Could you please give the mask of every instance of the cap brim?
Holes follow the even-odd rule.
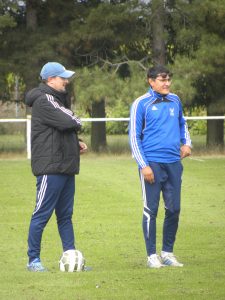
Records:
[[[59,77],[66,78],[66,79],[70,78],[75,75],[75,72],[74,71],[66,70],[64,72],[57,76]]]

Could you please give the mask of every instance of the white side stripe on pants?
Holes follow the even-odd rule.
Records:
[[[44,175],[42,179],[42,180],[39,192],[38,191],[37,200],[38,198],[36,205],[36,207],[33,213],[33,215],[40,209],[43,199],[44,198],[47,187],[47,175]]]
[[[149,237],[149,233],[150,221],[150,213],[146,212],[144,209],[147,209],[149,212],[150,210],[147,205],[146,194],[145,184],[144,177],[141,172],[140,170],[141,185],[142,189],[142,193],[144,205],[143,213],[146,216],[147,220],[147,237]]]

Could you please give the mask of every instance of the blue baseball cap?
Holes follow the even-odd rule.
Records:
[[[40,75],[43,80],[47,80],[50,77],[60,77],[68,79],[68,78],[72,77],[75,73],[75,72],[70,70],[66,70],[66,68],[62,65],[60,63],[54,62],[48,62],[43,66],[41,70]]]

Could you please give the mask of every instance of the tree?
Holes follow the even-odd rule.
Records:
[[[111,72],[113,68],[117,70],[119,75],[123,78],[129,75],[129,69],[123,62],[132,59],[138,59],[140,52],[137,46],[146,38],[144,34],[143,24],[139,20],[140,11],[135,10],[135,1],[113,1],[109,3],[104,3],[97,5],[90,10],[88,14],[83,15],[82,22],[75,20],[72,24],[71,34],[74,38],[75,43],[73,47],[74,51],[74,57],[81,57],[83,65],[88,66],[91,74],[95,74],[96,70],[104,70],[104,75],[106,78],[112,76]],[[104,78],[99,75],[87,82],[92,86],[93,82],[95,91],[99,88],[100,91],[103,83],[105,86],[102,92],[95,97],[92,96],[89,108],[90,115],[93,117],[104,117],[106,108],[105,110],[106,99],[110,90],[109,85],[109,81],[105,82]],[[105,122],[92,123],[92,149],[97,150],[106,147]],[[101,78],[97,84],[96,80],[98,76]],[[97,69],[93,69],[93,66],[97,66]],[[115,90],[115,81],[114,88]]]
[[[189,80],[190,91],[187,92],[192,95],[192,105],[205,105],[208,115],[223,115],[225,111],[224,87],[225,83],[225,43],[224,39],[225,31],[225,26],[224,22],[225,14],[225,4],[223,0],[207,1],[201,1],[196,0],[188,2],[182,1],[177,1],[177,5],[172,12],[174,16],[174,28],[176,44],[174,51],[175,55],[175,61],[174,70],[180,78],[179,80],[182,84],[182,79]],[[207,120],[207,145],[210,146],[218,145],[223,147],[224,143],[224,122],[220,120]],[[187,94],[183,96],[187,99]],[[177,13],[179,10],[180,14]]]
[[[158,64],[165,65],[166,63],[166,57],[165,44],[166,46],[165,37],[165,15],[164,0],[152,0],[152,40],[153,62],[154,64]]]
[[[0,4],[0,44],[3,51],[7,48],[7,41],[5,38],[5,32],[9,29],[13,28],[17,25],[14,18],[10,13],[9,9],[13,9],[13,5],[11,1],[1,1]],[[7,71],[8,64],[1,52],[0,63],[0,67],[1,71],[0,78],[0,87],[2,87],[0,90],[1,90],[0,94],[1,100],[6,100],[8,99],[7,90],[7,83],[6,79]]]
[[[105,102],[109,99],[110,95],[110,91],[109,86],[111,80],[110,75],[106,70],[96,67],[91,70],[84,68],[78,71],[78,75],[76,80],[75,89],[75,94],[79,96],[78,102],[82,108],[82,110],[88,113],[90,117],[97,118],[105,118]],[[93,151],[98,152],[102,150],[106,149],[106,127],[105,122],[92,122],[91,135],[91,146]]]
[[[48,61],[59,61],[67,67],[77,69],[87,67],[89,73],[101,72],[109,77],[116,73],[112,81],[113,87],[98,74],[100,80],[95,82],[101,92],[89,101],[88,108],[91,116],[102,116],[108,112],[105,104],[109,106],[114,102],[110,100],[114,96],[108,94],[110,90],[116,91],[120,86],[120,95],[124,94],[128,84],[133,81],[132,64],[140,65],[139,74],[142,67],[146,68],[156,63],[169,63],[171,68],[175,71],[175,84],[185,101],[185,105],[206,105],[209,114],[222,114],[221,105],[215,105],[215,97],[219,104],[223,103],[224,69],[224,0],[208,1],[192,0],[135,0],[125,1],[113,0],[109,1],[97,0],[89,0],[81,1],[67,0],[44,1],[27,0],[24,7],[17,6],[24,1],[1,1],[2,14],[4,18],[0,17],[0,30],[4,33],[0,35],[1,65],[0,83],[2,88],[4,79],[8,73],[13,73],[24,79],[28,88],[32,87],[37,84],[41,66]],[[212,136],[216,136],[216,132],[210,133],[213,126],[208,122],[208,142],[213,141]],[[106,144],[104,133],[98,143],[100,148]],[[223,123],[221,121],[218,140],[221,141]],[[124,101],[124,106],[127,105],[124,97],[117,96],[116,101]],[[97,136],[98,128],[93,130],[93,136]],[[104,123],[99,123],[103,128],[102,132],[105,132]],[[103,89],[101,85],[102,81],[107,86]],[[77,94],[81,98],[85,105],[85,98]],[[176,74],[180,76],[176,80]],[[90,78],[89,84],[94,78]],[[214,79],[214,85],[210,84]]]
[[[15,29],[6,31],[7,46],[3,54],[4,59],[8,61],[8,67],[12,73],[18,73],[21,77],[25,79],[27,89],[37,85],[39,72],[41,66],[48,61],[58,60],[68,67],[82,67],[87,66],[91,68],[95,66],[102,68],[106,61],[119,63],[124,60],[137,59],[144,56],[147,46],[142,47],[142,40],[146,42],[145,29],[140,18],[141,8],[137,1],[94,1],[76,1],[70,0],[65,3],[63,0],[47,1],[41,1],[27,0],[23,11],[18,9],[17,18],[17,25]],[[104,114],[105,95],[102,93],[100,99],[92,98],[91,115],[95,117]],[[117,70],[121,77],[126,77],[129,72],[129,68],[124,64]],[[99,123],[99,125],[94,124],[93,129],[93,136],[99,132],[99,126],[103,126],[102,132],[104,133],[104,123]],[[99,142],[100,148],[107,142],[103,134]],[[108,65],[109,73],[112,66]],[[92,139],[97,141],[97,137]]]
[[[123,102],[123,107],[125,107],[125,112],[119,112],[119,117],[123,113],[125,117],[129,117],[129,109],[131,104],[140,94],[145,92],[145,87],[148,88],[146,77],[146,68],[135,61],[129,61],[129,66],[130,76],[126,78],[121,78],[116,64],[109,72],[107,63],[103,68],[96,67],[91,69],[86,67],[79,70],[77,70],[77,76],[74,87],[77,98],[77,105],[80,112],[81,116],[85,117],[85,112],[89,114],[90,117],[103,118],[109,114],[110,108],[115,107],[116,104]],[[97,152],[107,147],[106,138],[106,126],[105,122],[92,122],[91,134],[91,145],[93,150]],[[103,100],[106,104],[107,110],[105,110],[105,106],[103,106]],[[96,112],[96,106],[98,107]],[[103,126],[99,124],[105,124]]]

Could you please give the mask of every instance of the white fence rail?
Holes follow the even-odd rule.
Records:
[[[31,157],[31,117],[29,116],[26,117],[28,118],[20,119],[0,119],[0,123],[26,123],[26,129],[27,147],[27,158],[30,159]],[[129,122],[129,118],[81,118],[81,121],[84,122],[99,122],[106,121],[104,122],[113,121],[124,121]],[[194,116],[190,117],[185,117],[187,121],[188,120],[225,120],[225,116]]]

